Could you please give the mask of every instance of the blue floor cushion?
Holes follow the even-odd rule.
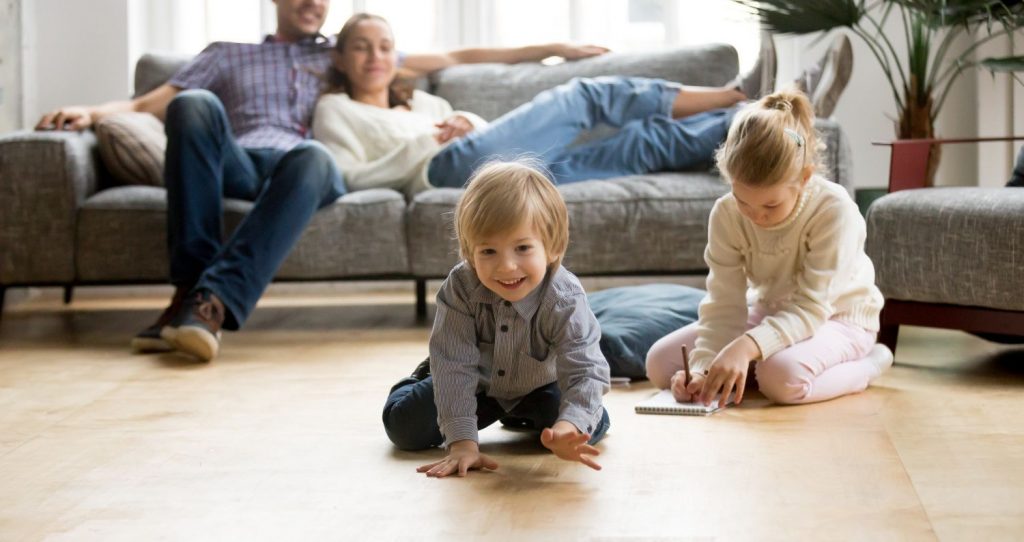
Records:
[[[645,360],[648,350],[658,339],[696,320],[698,305],[705,295],[703,290],[675,284],[651,284],[607,289],[589,294],[590,305],[600,324],[602,333],[600,347],[610,366],[612,376],[636,378],[645,378]]]

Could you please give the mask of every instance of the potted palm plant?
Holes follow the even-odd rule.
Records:
[[[1008,35],[1024,26],[1024,0],[733,0],[753,10],[767,29],[779,34],[807,34],[845,28],[863,40],[879,63],[886,77],[897,108],[896,137],[900,139],[926,139],[935,137],[935,122],[954,82],[964,71],[976,67],[984,67],[994,71],[1016,71],[1024,67],[1024,56],[978,59],[976,53],[980,46],[999,37]],[[890,17],[899,17],[903,36],[888,36],[884,28]],[[938,153],[933,151],[929,174],[930,185],[938,159]],[[906,48],[903,55],[896,49],[895,42],[902,38]],[[965,44],[958,45],[961,34],[973,38]]]

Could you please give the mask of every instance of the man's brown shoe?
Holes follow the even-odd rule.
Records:
[[[131,348],[134,353],[148,353],[169,352],[175,348],[160,336],[162,329],[171,322],[172,318],[178,313],[188,292],[191,287],[176,287],[175,291],[169,305],[152,325],[144,329],[134,336],[131,341]]]
[[[210,361],[217,355],[225,313],[224,304],[209,289],[194,290],[185,300],[179,312],[161,332],[161,337],[168,341],[177,351],[196,357],[203,361]]]

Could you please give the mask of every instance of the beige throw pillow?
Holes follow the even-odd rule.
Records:
[[[100,156],[112,175],[119,184],[139,184],[157,186],[163,186],[164,157],[166,145],[166,137],[163,123],[152,114],[131,112],[113,114],[105,117],[94,125]]]

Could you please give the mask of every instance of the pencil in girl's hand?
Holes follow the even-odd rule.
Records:
[[[681,347],[682,353],[683,366],[685,374],[684,379],[684,385],[687,386],[689,385],[692,379],[688,359],[688,354],[686,346],[682,345]]]

